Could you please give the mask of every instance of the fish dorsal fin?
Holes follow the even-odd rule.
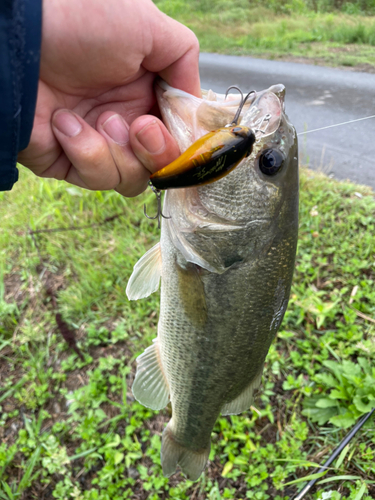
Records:
[[[126,289],[126,293],[129,300],[137,300],[148,296],[158,290],[161,274],[162,265],[160,243],[159,242],[144,254],[139,261],[135,264],[133,272],[130,278]]]
[[[258,374],[238,397],[223,406],[221,411],[222,415],[236,415],[241,413],[249,409],[253,401],[253,396],[254,392],[259,386],[261,382],[262,374],[263,370],[263,366]]]
[[[161,363],[157,339],[154,339],[154,343],[145,350],[137,359],[137,370],[135,379],[132,388],[133,395],[141,404],[154,410],[159,410],[164,408],[169,402],[169,389]]]

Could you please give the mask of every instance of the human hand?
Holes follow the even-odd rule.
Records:
[[[189,29],[160,12],[150,0],[113,0],[108,2],[101,0],[44,0],[40,75],[36,111],[30,143],[18,156],[18,161],[40,176],[61,179],[81,187],[98,190],[115,189],[124,196],[135,196],[146,188],[150,174],[174,160],[179,154],[178,146],[161,121],[154,116],[148,115],[155,108],[154,81],[158,74],[170,85],[200,96],[198,65],[199,46],[195,36]]]

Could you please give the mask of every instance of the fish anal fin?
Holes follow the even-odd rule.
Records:
[[[259,386],[261,382],[262,375],[263,369],[263,365],[262,368],[258,374],[243,391],[242,393],[233,400],[227,403],[222,407],[221,414],[224,415],[236,415],[248,410],[253,402],[253,396],[254,392]]]
[[[155,339],[153,345],[149,346],[137,359],[137,370],[135,379],[132,388],[133,395],[141,404],[154,410],[159,410],[164,408],[169,402],[169,387],[161,364],[157,339]]]
[[[169,423],[163,433],[162,439],[161,456],[161,462],[164,476],[169,477],[176,472],[177,466],[179,465],[182,471],[190,480],[194,481],[198,480],[207,463],[210,451],[210,442],[207,447],[197,451],[188,449],[176,442]]]
[[[129,300],[137,300],[148,296],[158,290],[161,274],[162,266],[160,242],[159,242],[144,254],[139,261],[135,264],[133,272],[130,278],[126,289],[126,293]]]

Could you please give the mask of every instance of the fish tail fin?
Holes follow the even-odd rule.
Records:
[[[197,451],[188,449],[177,443],[169,424],[168,424],[163,433],[162,439],[161,456],[161,462],[163,470],[163,473],[167,478],[176,472],[177,465],[180,465],[182,471],[190,480],[195,481],[199,478],[205,467],[208,460],[211,445],[209,444],[207,448]]]

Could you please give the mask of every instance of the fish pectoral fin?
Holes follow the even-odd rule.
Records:
[[[137,359],[137,370],[135,379],[132,388],[133,395],[141,404],[154,410],[159,410],[164,408],[169,402],[169,387],[161,363],[157,339],[154,339],[154,343],[145,350]]]
[[[130,278],[126,289],[126,293],[129,300],[136,300],[147,297],[158,290],[161,276],[162,264],[160,242],[159,242],[144,254],[139,261],[135,264],[133,272]]]
[[[253,396],[254,392],[259,386],[261,382],[262,375],[263,369],[263,364],[259,373],[238,397],[223,406],[221,411],[222,415],[236,415],[241,413],[249,409],[253,401]]]
[[[198,480],[206,465],[210,452],[211,445],[209,443],[207,447],[197,451],[186,448],[178,443],[175,439],[169,423],[163,432],[161,452],[161,462],[164,476],[169,477],[176,472],[177,464],[181,467],[182,472],[191,480],[194,481]]]

